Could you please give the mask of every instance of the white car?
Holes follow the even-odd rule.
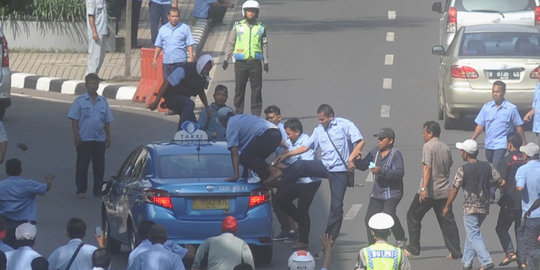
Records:
[[[464,26],[484,24],[508,24],[538,26],[540,23],[540,13],[539,0],[445,0],[441,2],[435,2],[432,7],[432,10],[443,15],[440,18],[440,44],[447,48],[460,28]]]
[[[9,68],[9,53],[8,44],[6,39],[1,28],[0,29],[0,61],[1,65],[0,78],[0,120],[2,119],[5,113],[6,108],[11,105],[10,93],[11,89],[11,72]]]

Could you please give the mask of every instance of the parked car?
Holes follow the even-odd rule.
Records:
[[[486,24],[504,24],[527,25],[533,26],[540,24],[540,13],[539,0],[446,0],[443,2],[435,2],[432,7],[432,10],[441,14],[440,23],[440,44],[447,48],[452,41],[458,30],[463,26]]]
[[[238,236],[249,244],[257,263],[264,264],[270,263],[272,256],[271,228],[272,230],[271,191],[259,183],[259,179],[244,177],[235,182],[223,181],[233,175],[230,153],[225,142],[209,142],[205,132],[197,129],[197,124],[188,122],[189,127],[177,133],[174,140],[147,144],[137,147],[127,158],[117,174],[103,184],[102,213],[102,226],[108,240],[108,248],[113,252],[119,252],[121,244],[127,245],[131,250],[137,246],[140,240],[137,231],[137,224],[144,220],[151,220],[166,227],[169,239],[181,245],[200,245],[205,239],[221,234],[221,220],[230,214],[238,220]]]
[[[0,28],[0,61],[1,65],[0,80],[0,120],[2,119],[5,113],[7,106],[8,108],[11,104],[10,94],[11,90],[11,72],[9,66],[9,53],[8,44],[6,39],[3,33],[2,28]]]
[[[522,114],[530,109],[535,87],[538,82],[540,59],[540,29],[532,26],[506,25],[477,25],[462,27],[446,51],[442,45],[432,47],[432,54],[441,56],[438,77],[438,116],[441,121],[444,117],[445,128],[452,128],[455,124],[455,120],[468,115],[476,115],[480,110],[482,105],[492,99],[491,92],[493,82],[500,80],[506,83],[506,94],[505,98],[517,106]]]

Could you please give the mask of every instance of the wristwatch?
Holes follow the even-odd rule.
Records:
[[[420,191],[426,191],[426,189],[422,187],[421,186]]]

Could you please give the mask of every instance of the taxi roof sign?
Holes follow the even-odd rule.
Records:
[[[175,133],[173,140],[180,141],[185,141],[204,140],[208,140],[208,137],[206,132],[202,130],[199,129],[199,125],[196,123],[189,121],[187,121],[182,124],[182,130],[179,131]]]

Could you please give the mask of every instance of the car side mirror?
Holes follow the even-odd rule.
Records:
[[[432,47],[432,55],[445,55],[445,52],[444,47],[440,45],[437,45]]]
[[[442,3],[440,2],[437,2],[433,3],[432,7],[432,11],[442,14],[443,12]]]
[[[112,185],[112,181],[104,181],[101,188],[102,194],[107,194],[111,191]]]

